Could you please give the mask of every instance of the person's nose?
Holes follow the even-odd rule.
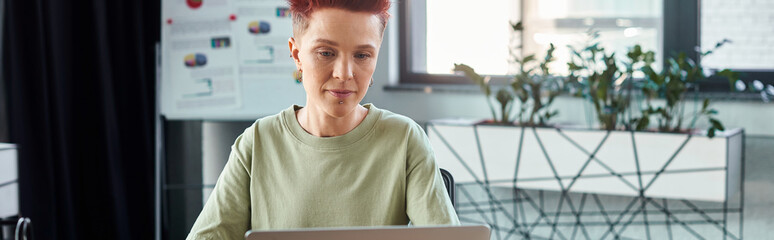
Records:
[[[354,79],[354,74],[353,70],[352,61],[349,57],[344,56],[344,57],[339,58],[335,65],[334,70],[334,78],[339,79],[343,81],[348,81],[346,80]]]

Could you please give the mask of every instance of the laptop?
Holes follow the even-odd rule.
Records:
[[[336,228],[300,229],[272,231],[249,231],[245,234],[246,240],[394,240],[398,239],[403,240],[490,240],[490,230],[488,226],[484,225],[468,225],[466,226],[443,226],[421,227],[396,226],[374,227]]]

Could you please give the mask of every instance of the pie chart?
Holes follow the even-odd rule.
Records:
[[[196,9],[202,6],[203,0],[186,0],[187,5],[191,8],[194,9]]]
[[[248,31],[252,34],[265,34],[270,32],[271,27],[269,23],[264,21],[253,21],[248,24]]]
[[[205,55],[200,53],[197,53],[193,54],[189,54],[185,56],[184,57],[184,64],[185,66],[190,68],[195,67],[200,67],[206,65],[207,61],[207,59]]]

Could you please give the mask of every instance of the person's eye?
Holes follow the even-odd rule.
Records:
[[[331,51],[319,51],[318,54],[319,55],[323,57],[333,57],[334,55],[335,54]]]
[[[367,59],[371,57],[371,55],[366,53],[358,53],[360,54],[356,54],[355,57],[359,59]]]

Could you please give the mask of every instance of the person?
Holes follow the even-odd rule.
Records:
[[[359,105],[373,82],[373,75],[388,18],[389,0],[288,0],[293,21],[293,37],[287,41],[306,94],[306,106],[294,105],[276,115],[259,119],[236,139],[225,167],[187,239],[241,239],[247,230],[267,230],[324,227],[401,225],[456,225],[460,222],[450,201],[428,140],[422,128],[411,119],[376,107],[372,104]]]

